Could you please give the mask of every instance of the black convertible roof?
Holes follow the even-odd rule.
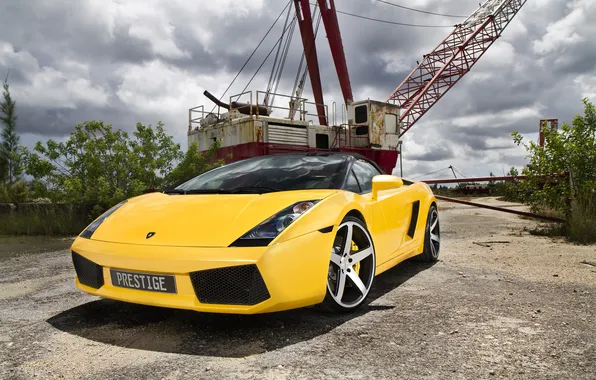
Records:
[[[315,152],[295,152],[279,153],[262,156],[254,157],[257,158],[261,158],[269,156],[318,156],[322,157],[331,156],[341,156],[348,160],[352,158],[356,160],[362,160],[367,162],[374,166],[378,170],[382,173],[385,172],[379,167],[377,163],[370,159],[358,153],[354,152],[323,151],[317,151]]]

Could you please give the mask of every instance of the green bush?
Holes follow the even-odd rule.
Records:
[[[524,168],[522,174],[528,175],[528,180],[518,189],[520,198],[531,206],[532,210],[548,209],[566,216],[565,234],[570,240],[580,243],[591,243],[596,242],[596,207],[595,203],[596,181],[596,108],[588,100],[584,98],[584,115],[576,115],[571,125],[563,124],[561,130],[554,130],[543,128],[546,146],[542,147],[533,142],[522,144],[523,137],[518,132],[513,132],[514,141],[519,145],[523,145],[527,151],[530,164]],[[569,177],[552,177],[566,172]]]

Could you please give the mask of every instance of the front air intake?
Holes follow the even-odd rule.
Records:
[[[270,298],[270,294],[256,265],[253,264],[249,265],[245,265],[221,268],[199,271],[190,273],[191,281],[196,295],[200,302],[206,304],[250,305],[255,305]]]
[[[80,283],[95,289],[99,289],[104,285],[103,270],[102,266],[95,263],[77,253],[72,250],[72,259],[75,270]]]

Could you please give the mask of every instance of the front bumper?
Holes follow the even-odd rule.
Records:
[[[76,281],[77,288],[92,295],[128,302],[163,307],[222,313],[251,314],[280,311],[313,305],[321,302],[325,298],[327,273],[334,234],[315,231],[269,247],[239,247],[217,248],[161,246],[113,243],[77,238],[71,248],[77,276]],[[172,294],[117,287],[112,284],[110,269],[175,276],[176,293]]]

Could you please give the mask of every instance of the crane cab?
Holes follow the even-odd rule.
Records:
[[[400,107],[393,104],[371,100],[367,100],[352,103],[348,107],[348,121],[347,125],[352,129],[352,138],[351,145],[356,146],[368,147],[374,149],[396,150],[400,142],[399,135],[401,130],[400,125]]]
[[[231,162],[263,155],[296,151],[346,151],[357,152],[373,160],[387,173],[391,173],[397,162],[400,130],[399,115],[399,107],[392,104],[369,100],[352,103],[344,110],[338,123],[334,105],[331,118],[325,105],[327,125],[315,124],[318,120],[316,112],[309,109],[316,105],[303,98],[299,99],[281,94],[274,94],[279,99],[287,98],[286,102],[278,102],[275,107],[257,106],[251,101],[262,99],[264,92],[256,91],[230,97],[230,104],[221,103],[216,105],[224,108],[224,113],[205,112],[205,106],[195,107],[189,110],[188,144],[197,143],[199,151],[207,151],[215,141],[219,142],[220,148],[217,156]],[[238,101],[242,97],[247,98],[247,102]]]

